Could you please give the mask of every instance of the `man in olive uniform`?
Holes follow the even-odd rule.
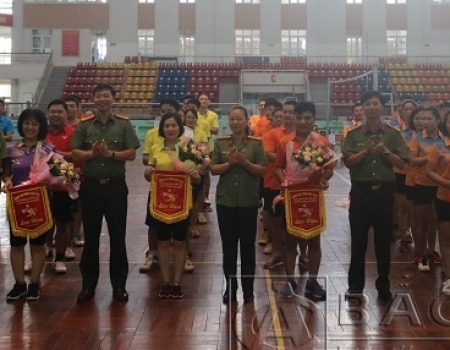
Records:
[[[82,119],[78,125],[71,141],[72,154],[75,161],[84,161],[85,165],[83,173],[85,178],[81,185],[80,192],[85,243],[79,266],[82,274],[83,281],[82,290],[76,299],[80,302],[88,301],[94,297],[99,275],[99,241],[103,217],[105,217],[110,237],[110,278],[113,289],[113,298],[119,301],[128,301],[128,294],[125,287],[128,271],[128,262],[125,241],[126,229],[128,188],[125,179],[125,162],[136,158],[136,149],[140,147],[140,143],[128,118],[114,114],[112,108],[115,92],[112,86],[108,84],[99,84],[94,88],[93,93],[94,104],[98,112],[93,116]]]
[[[404,168],[408,155],[407,147],[399,131],[383,123],[381,117],[384,105],[383,97],[378,91],[372,91],[364,94],[361,99],[366,120],[365,124],[357,127],[348,132],[343,148],[344,163],[351,171],[351,180],[352,184],[350,194],[351,200],[349,213],[351,232],[351,259],[348,278],[349,288],[346,294],[349,297],[356,294],[361,294],[365,285],[365,257],[368,240],[368,233],[370,226],[373,226],[375,251],[379,278],[375,281],[379,299],[386,301],[392,300],[389,281],[390,263],[390,239],[392,227],[395,178],[393,167]]]

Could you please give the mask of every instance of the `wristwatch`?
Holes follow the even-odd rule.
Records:
[[[115,152],[112,152],[111,155],[111,157],[109,158],[114,159],[115,157]]]

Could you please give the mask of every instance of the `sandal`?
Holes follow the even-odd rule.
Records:
[[[191,237],[196,238],[200,236],[200,233],[197,227],[193,225],[190,228],[189,233]]]

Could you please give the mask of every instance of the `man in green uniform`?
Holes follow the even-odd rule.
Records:
[[[99,277],[99,241],[103,217],[105,217],[108,227],[110,238],[110,278],[113,289],[113,298],[119,301],[128,301],[128,294],[125,287],[128,271],[128,262],[125,243],[128,189],[125,179],[125,162],[136,158],[136,149],[140,147],[140,143],[128,118],[112,113],[112,106],[116,92],[110,84],[98,84],[93,91],[94,105],[98,111],[96,115],[82,119],[78,125],[71,141],[72,154],[75,161],[84,161],[85,165],[83,173],[85,179],[82,183],[80,190],[85,243],[79,266],[82,274],[83,280],[82,290],[79,294],[77,300],[81,302],[87,301],[93,298]]]
[[[349,214],[351,233],[351,259],[348,278],[349,288],[346,294],[349,297],[356,294],[361,294],[365,285],[365,257],[368,240],[368,231],[371,225],[374,231],[374,242],[378,268],[378,277],[376,284],[379,299],[386,301],[392,300],[389,281],[390,263],[390,239],[392,227],[395,178],[393,167],[403,168],[408,158],[407,147],[399,131],[383,123],[381,117],[384,105],[383,97],[378,91],[372,91],[364,94],[361,99],[366,120],[365,124],[357,127],[348,132],[343,148],[344,163],[351,171],[351,179],[352,183],[350,195],[351,199]]]

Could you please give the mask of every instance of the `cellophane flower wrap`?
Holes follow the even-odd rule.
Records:
[[[325,144],[321,139],[319,134],[312,131],[303,143],[301,148],[297,150],[293,149],[294,145],[292,141],[287,144],[286,151],[285,186],[289,186],[307,183],[311,175],[317,172],[321,173],[326,165],[336,160],[336,156],[334,150]]]
[[[175,170],[180,171],[199,170],[199,172],[203,172],[210,164],[210,160],[208,150],[206,146],[196,143],[191,139],[186,142],[180,144],[178,151],[178,157],[174,151],[171,155],[171,160],[174,165]]]
[[[74,167],[73,163],[67,162],[62,155],[53,152],[47,153],[38,145],[36,148],[33,164],[30,168],[29,180],[23,184],[42,184],[54,186],[61,186],[67,191],[72,199],[78,198],[78,192],[80,184],[79,180],[81,173],[80,169]]]

